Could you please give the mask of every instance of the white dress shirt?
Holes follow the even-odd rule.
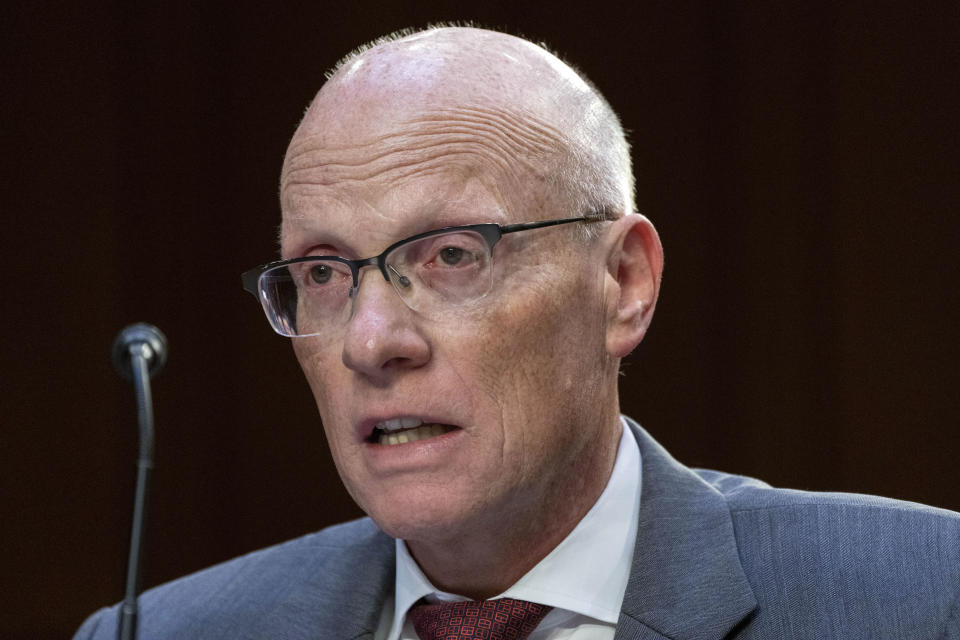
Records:
[[[608,640],[613,638],[631,568],[633,552],[636,538],[641,487],[641,459],[635,438],[621,418],[623,428],[614,468],[606,487],[596,503],[565,539],[516,583],[493,599],[507,597],[548,605],[554,607],[530,635],[528,640]],[[438,591],[429,581],[410,554],[404,542],[398,539],[396,543],[396,580],[394,596],[385,602],[375,640],[419,640],[405,612],[424,596],[430,603],[469,600],[459,595]]]

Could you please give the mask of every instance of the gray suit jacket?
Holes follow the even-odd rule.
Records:
[[[960,514],[909,503],[859,495],[814,493],[775,489],[752,479],[709,471],[694,471],[677,462],[636,424],[631,422],[642,456],[642,490],[638,533],[632,569],[617,628],[616,640],[771,639],[960,639]],[[342,525],[244,556],[148,591],[140,599],[140,639],[163,638],[246,639],[373,639],[383,602],[394,583],[394,543],[367,518]],[[115,638],[117,606],[94,613],[82,626],[75,638]]]

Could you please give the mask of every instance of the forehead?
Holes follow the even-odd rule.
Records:
[[[332,113],[320,123],[298,129],[287,150],[281,180],[281,190],[304,183],[334,186],[361,181],[388,182],[418,174],[432,174],[448,167],[491,174],[525,171],[544,172],[561,147],[562,134],[542,118],[516,110],[469,104],[422,110],[405,109],[408,113],[398,117],[388,105],[360,103],[346,114]]]
[[[399,233],[414,233],[439,226],[486,221],[506,221],[516,216],[527,217],[551,199],[550,176],[557,168],[561,134],[541,118],[519,112],[476,105],[452,106],[422,110],[403,109],[404,114],[389,113],[380,105],[360,105],[366,108],[323,121],[326,126],[301,127],[291,142],[284,165],[281,184],[281,205],[283,213],[282,243],[285,254],[304,232],[366,232],[396,238]]]

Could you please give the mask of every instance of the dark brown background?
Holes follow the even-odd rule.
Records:
[[[783,3],[529,4],[511,0],[486,2],[476,11],[438,2],[402,6],[368,2],[236,3],[28,3],[6,8],[3,20],[3,193],[2,548],[0,635],[6,638],[67,637],[89,611],[122,596],[136,444],[132,392],[111,370],[108,346],[122,325],[143,319],[159,325],[170,338],[170,362],[154,383],[157,420],[157,464],[145,572],[149,585],[356,515],[333,470],[310,395],[285,340],[273,335],[237,278],[241,270],[274,257],[277,176],[286,141],[328,67],[352,47],[397,28],[466,17],[549,41],[597,82],[632,132],[640,208],[658,224],[668,258],[663,293],[652,331],[628,364],[622,403],[683,462],[758,476],[780,486],[877,493],[960,509],[958,408],[957,205],[957,3]]]

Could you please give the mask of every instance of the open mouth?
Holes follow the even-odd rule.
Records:
[[[457,429],[455,426],[435,423],[424,423],[421,419],[412,417],[406,417],[387,420],[377,424],[368,438],[367,442],[384,446],[391,446],[410,443],[438,436]]]

